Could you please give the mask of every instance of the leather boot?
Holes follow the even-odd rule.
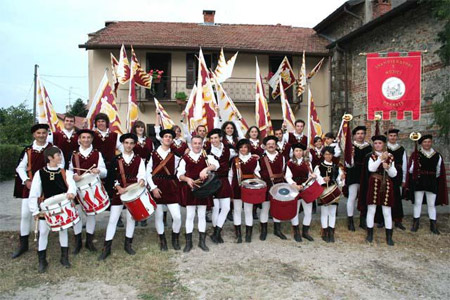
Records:
[[[386,239],[387,245],[392,246],[394,246],[394,241],[392,240],[393,230],[394,229],[386,229]]]
[[[279,237],[280,239],[285,240],[288,238],[281,232],[281,223],[276,222],[275,224],[274,222],[274,235]]]
[[[224,241],[221,235],[222,230],[223,229],[217,226],[219,228],[218,231],[217,238],[219,243],[224,243]]]
[[[28,241],[29,239],[29,235],[24,235],[26,236],[20,236],[20,238],[19,243],[20,241],[19,247],[12,255],[12,259],[14,259],[20,256],[29,250],[29,245]]]
[[[48,263],[46,259],[46,250],[41,250],[43,251],[38,251],[38,259],[39,263],[38,270],[39,273],[43,273],[46,272],[48,265]]]
[[[265,241],[267,236],[267,222],[265,223],[260,223],[261,228],[260,229],[260,239],[261,241]]]
[[[189,251],[193,248],[192,239],[192,233],[190,233],[185,235],[186,243],[186,244],[183,250],[184,253],[191,252]]]
[[[354,232],[355,230],[354,221],[353,217],[348,217],[348,229],[349,231],[353,231]]]
[[[308,240],[309,241],[314,241],[314,239],[309,234],[309,230],[310,226],[303,225],[302,230],[302,237]]]
[[[302,242],[302,239],[300,233],[299,226],[297,225],[298,226],[293,226],[294,240],[297,242]]]
[[[395,222],[395,227],[401,229],[402,230],[406,230],[406,229],[402,223],[403,222]]]
[[[71,265],[69,261],[69,257],[68,253],[69,249],[68,247],[61,247],[61,257],[60,262],[64,267],[69,268],[71,267]]]
[[[360,223],[359,227],[363,229],[367,229],[366,218],[366,216],[360,216]]]
[[[179,233],[172,232],[172,246],[174,250],[180,250],[181,248],[179,244]]]
[[[160,246],[160,250],[163,251],[168,251],[168,248],[166,238],[164,233],[159,235]]]
[[[330,227],[328,227],[329,241],[329,242],[333,243],[335,242],[334,235],[334,228]]]
[[[99,261],[104,260],[108,257],[111,253],[112,240],[109,240],[104,242],[104,247],[103,247],[101,255],[98,258]]]
[[[242,243],[241,225],[235,225],[235,231],[236,239],[236,243]]]
[[[437,227],[437,225],[436,220],[430,220],[430,230],[433,234],[440,235],[440,233]]]
[[[217,226],[216,226],[215,225],[213,233],[210,237],[212,241],[214,244],[218,244],[219,243],[218,239],[217,235],[218,237],[218,231],[219,227]]]
[[[82,235],[81,233],[74,235],[75,239],[75,245],[74,249],[73,254],[76,255],[81,251],[82,245]]]
[[[413,218],[413,223],[411,229],[412,232],[417,232],[419,228],[420,222],[420,218]]]
[[[372,243],[373,241],[373,228],[367,228],[367,235],[366,240],[367,242]]]
[[[92,234],[86,233],[86,241],[85,246],[89,251],[93,252],[97,251],[97,250],[93,243],[94,235]]]
[[[206,245],[205,241],[206,237],[206,233],[204,232],[199,232],[199,245],[198,243],[199,249],[200,247],[203,251],[208,252],[209,250],[209,249]]]
[[[252,239],[252,232],[253,226],[246,226],[246,230],[245,241],[246,243],[250,243]]]
[[[328,243],[329,241],[329,237],[328,228],[322,228],[322,240]]]
[[[131,238],[125,237],[124,248],[125,251],[130,255],[135,255],[136,253],[132,248],[132,242],[133,238]],[[167,247],[167,242],[166,244],[166,249]]]

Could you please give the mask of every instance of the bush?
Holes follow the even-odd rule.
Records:
[[[24,147],[19,146],[15,145],[6,144],[2,144],[0,147],[0,181],[9,180],[14,178],[15,171],[18,159]]]

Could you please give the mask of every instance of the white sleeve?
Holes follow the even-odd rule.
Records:
[[[283,137],[282,139],[284,143],[287,143],[289,140],[289,133],[287,130],[284,134],[283,132]]]
[[[146,183],[146,171],[144,159],[141,158],[141,161],[139,167],[137,177],[137,181],[139,182],[142,178]]]
[[[74,167],[72,161],[73,160],[70,160],[69,167],[68,171],[69,170],[72,171],[74,174],[73,170],[74,172]]]
[[[214,158],[215,157],[211,155],[207,155],[207,160],[209,164],[215,166],[215,169],[213,170],[217,170],[220,167],[219,162]]]
[[[233,173],[233,172],[232,168],[230,168],[228,174],[228,180],[231,186],[232,183]]]
[[[17,172],[22,181],[22,184],[25,184],[25,181],[29,179],[27,172],[28,159],[28,155],[27,152],[25,152],[23,157],[16,168],[16,172]]]
[[[296,183],[293,179],[292,180],[293,176],[291,169],[290,170],[289,166],[286,166],[285,178],[287,182],[287,183],[292,184],[296,184]]]
[[[122,135],[118,134],[117,133],[116,148],[116,149],[120,151],[122,154],[123,152],[123,147],[121,142],[120,141],[120,136]]]
[[[152,178],[153,164],[153,159],[151,156],[148,162],[146,170],[147,174],[147,181],[150,187],[151,192],[152,191],[157,188],[157,186],[154,182]]]
[[[98,162],[97,167],[100,171],[100,178],[102,178],[102,179],[107,177],[107,171],[102,154],[99,151],[99,158]]]
[[[182,125],[184,134],[184,138],[187,143],[190,144],[191,140],[191,133],[189,131],[187,124],[184,122],[182,122]]]
[[[442,160],[442,156],[440,154],[439,160],[437,165],[436,174],[436,178],[440,177],[440,172]]]
[[[412,174],[414,169],[414,160],[411,160],[411,165],[409,170],[410,171],[408,172]]]
[[[75,195],[76,195],[76,184],[73,178],[74,174],[73,171],[69,170],[67,170],[66,173],[66,180],[68,187],[67,193],[71,193]]]
[[[30,213],[31,211],[32,215],[36,215],[39,213],[38,198],[41,196],[42,192],[42,185],[40,177],[40,173],[39,171],[34,174],[33,178],[29,195],[29,202],[28,202]]]
[[[179,180],[181,176],[186,174],[186,163],[184,159],[181,159],[177,169],[177,176]]]
[[[65,167],[65,161],[64,154],[62,150],[55,146],[57,148],[60,150],[61,158],[62,156],[61,164],[58,165],[59,168],[64,169]]]
[[[161,131],[161,126],[157,125],[154,126],[155,134],[156,138],[161,142],[162,142],[162,138],[159,135],[159,134]]]
[[[260,172],[261,168],[260,170],[260,164],[258,160],[257,163],[255,170],[254,169],[254,173],[255,175],[260,178],[261,177]]]
[[[48,131],[50,132],[49,133],[47,137],[47,142],[53,144],[54,139],[53,136],[54,138],[53,132]]]
[[[214,128],[216,128],[220,129],[222,124],[222,121],[220,117],[217,116],[213,118],[214,122]]]
[[[338,143],[332,143],[334,144],[330,144],[334,146],[334,157],[339,157],[341,156],[341,152],[342,152]]]
[[[230,162],[235,156],[236,158],[237,154],[235,150],[230,148]]]
[[[314,170],[314,174],[316,175],[316,180],[320,185],[325,184],[325,182],[322,176],[321,177],[319,166],[316,166]]]
[[[404,152],[402,159],[402,183],[404,183],[406,182],[407,168],[407,154],[405,149]]]
[[[394,161],[392,162],[391,162],[390,166],[387,170],[388,175],[392,178],[396,176],[397,176],[397,169],[396,169]]]
[[[382,162],[380,157],[376,157],[378,158],[374,161],[372,157],[370,159],[369,157],[368,167],[368,171],[371,172],[376,172],[378,168],[381,164]]]
[[[343,180],[341,180],[341,175],[342,177],[343,173],[341,169],[341,168],[338,167],[338,175],[336,180],[338,185],[339,186],[341,187],[345,185],[345,179]]]

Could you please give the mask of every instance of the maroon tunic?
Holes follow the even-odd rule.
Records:
[[[307,137],[304,135],[303,134],[301,139],[297,139],[297,137],[291,132],[289,132],[288,144],[289,142],[291,145],[299,143],[304,145],[307,146]]]
[[[310,151],[312,159],[311,163],[313,168],[313,169],[322,162],[323,162],[324,158],[323,157],[322,151],[321,150],[318,154],[316,150],[311,148]]]
[[[267,190],[267,195],[269,195],[269,193],[270,187],[277,183],[285,182],[284,181],[284,158],[278,151],[275,158],[272,162],[269,158],[268,161],[271,168],[273,175],[277,177],[273,179],[273,183],[269,175],[269,172],[265,162],[265,157],[267,156],[266,152],[261,158],[260,160],[260,164],[261,172],[260,170],[261,179],[265,181],[267,185],[268,189]],[[265,201],[269,201],[269,197],[267,197]]]
[[[244,162],[240,159],[236,157],[232,160],[232,164],[233,176],[232,181],[233,199],[241,199],[241,188],[238,182],[237,176],[236,165],[236,159],[240,165],[241,173],[241,181],[245,180],[246,179],[255,178],[255,174],[254,174],[259,158],[257,157],[252,156],[247,162]]]
[[[292,161],[289,161],[287,165],[291,171],[292,173],[292,180],[296,182],[297,186],[302,184],[308,179],[309,171],[310,171],[307,163],[303,162],[299,165],[291,160]]]
[[[230,142],[225,136],[222,141],[224,145],[230,148],[235,149],[236,149],[236,146],[238,141],[237,137],[235,140],[234,138],[232,142]]]
[[[119,183],[122,188],[123,188],[137,182],[137,177],[141,160],[142,160],[140,156],[135,153],[128,165],[121,155],[117,156],[116,161],[114,164],[115,175],[114,173],[115,178]],[[122,205],[122,200],[121,202],[120,195],[115,191],[112,198],[111,205]],[[125,180],[127,182],[123,182],[121,173],[120,172],[119,162],[122,162],[124,168]]]
[[[95,164],[97,168],[98,167],[99,155],[99,151],[95,149],[93,149],[88,155],[87,157],[83,156],[79,151],[73,151],[72,158],[71,157],[72,164],[74,168],[89,169]],[[78,175],[82,175],[86,172],[85,171],[74,169],[74,173]],[[79,159],[79,164],[78,166],[76,157],[80,158]]]
[[[138,142],[134,148],[133,150],[135,154],[137,154],[142,158],[146,161],[144,162],[147,163],[153,150],[153,143],[151,139],[147,137],[146,136],[144,142]]]
[[[67,168],[73,151],[77,150],[79,146],[78,143],[78,135],[75,133],[72,134],[70,138],[62,131],[56,131],[58,132],[53,132],[53,144],[59,148],[63,153],[66,164],[66,168]]]
[[[162,191],[161,198],[154,198],[157,204],[170,204],[179,203],[180,199],[180,184],[175,174],[176,170],[175,161],[175,156],[172,156],[169,160],[165,165],[170,174],[169,176],[163,167],[156,175],[152,175],[152,179],[155,185]],[[151,155],[152,163],[154,169],[163,161],[162,157],[156,152],[158,151],[153,151]]]
[[[220,189],[215,193],[214,197],[219,199],[224,198],[232,198],[232,191],[231,186],[228,179],[228,175],[230,168],[230,151],[228,147],[224,145],[222,150],[222,154],[219,158],[211,152],[211,147],[207,152],[208,154],[213,155],[215,159],[219,162],[219,168],[215,171],[221,181],[222,185]]]
[[[178,156],[182,157],[185,153],[186,149],[188,149],[188,146],[186,142],[185,141],[181,141],[181,143],[177,146],[175,143],[175,141],[171,146],[171,151]]]
[[[385,172],[382,164],[381,163],[376,172],[371,173],[366,169],[369,175],[368,181],[368,185],[366,201],[367,205],[380,205],[392,207],[394,203],[394,188],[392,179],[388,176],[387,172],[383,177],[383,173]],[[368,161],[371,159],[376,161],[377,157],[374,153]],[[368,169],[368,164],[364,167]]]
[[[277,143],[277,145],[280,153],[284,156],[286,161],[288,161],[290,158],[291,144],[289,143],[284,143],[282,147],[280,148]]]
[[[251,145],[250,150],[251,154],[255,154],[261,156],[263,155],[264,151],[262,148],[260,143],[256,146],[252,145],[254,144],[252,142]]]
[[[205,205],[210,206],[212,205],[212,197],[202,198],[198,198],[194,196],[189,185],[184,181],[182,185],[181,202],[181,206]],[[202,170],[207,167],[206,159],[202,154],[198,161],[194,161],[189,155],[185,155],[181,158],[186,162],[186,171],[185,176],[195,180],[199,179],[199,175]]]
[[[109,168],[109,166],[113,160],[115,156],[116,147],[117,139],[117,133],[113,132],[108,132],[106,136],[104,138],[99,131],[95,131],[93,143],[93,147],[103,154],[102,155],[105,161],[106,167]]]

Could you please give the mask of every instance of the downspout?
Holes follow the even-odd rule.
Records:
[[[346,6],[344,6],[344,12],[357,19],[361,21],[361,25],[365,24],[364,23],[364,19],[360,16],[348,10]]]
[[[349,97],[348,96],[349,92],[348,79],[348,55],[346,50],[342,48],[337,44],[336,45],[336,50],[343,54],[344,56],[344,100],[345,112],[348,113],[349,113],[349,105],[348,101]]]

